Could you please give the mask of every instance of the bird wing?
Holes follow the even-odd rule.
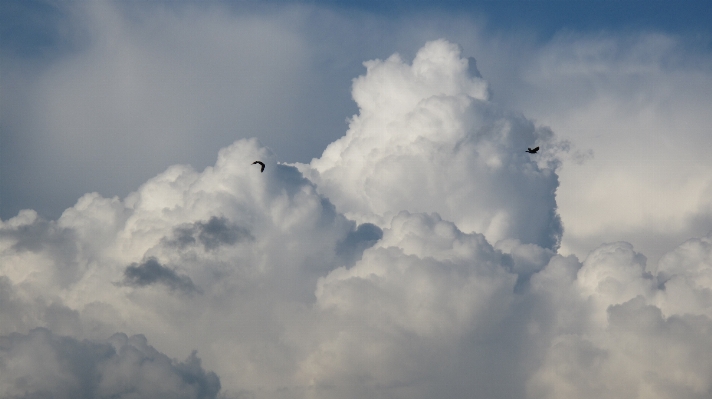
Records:
[[[265,168],[265,164],[263,162],[259,161],[255,161],[251,164],[253,165],[255,164],[259,164],[261,167],[261,172],[263,172]]]
[[[539,147],[538,146],[534,148],[533,151],[535,152],[539,150]]]

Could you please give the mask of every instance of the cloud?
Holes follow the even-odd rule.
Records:
[[[222,217],[213,216],[206,222],[195,222],[194,224],[176,228],[174,234],[176,237],[168,241],[169,244],[176,245],[182,248],[189,245],[200,242],[206,250],[215,249],[222,245],[233,245],[239,240],[254,240],[254,237],[245,229],[239,226],[231,224],[226,218]]]
[[[257,137],[280,154],[280,160],[306,162],[343,134],[344,118],[358,110],[349,98],[351,78],[362,74],[362,60],[387,58],[396,49],[407,64],[424,42],[443,37],[462,45],[464,56],[477,56],[477,69],[487,78],[493,101],[505,109],[520,111],[539,128],[547,126],[581,150],[578,155],[596,154],[581,166],[575,163],[577,151],[574,147],[558,169],[557,210],[566,228],[561,238],[562,250],[582,258],[602,242],[630,241],[653,262],[688,238],[704,236],[712,227],[706,153],[710,81],[707,38],[692,32],[687,17],[684,31],[621,29],[616,21],[603,33],[589,26],[576,31],[547,23],[540,30],[536,25],[549,18],[548,8],[526,28],[500,25],[511,9],[497,17],[444,9],[419,11],[417,7],[393,18],[359,9],[299,3],[276,7],[244,3],[200,5],[188,3],[68,3],[36,2],[8,2],[4,9],[4,52],[2,115],[3,144],[0,213],[5,220],[28,206],[46,218],[55,219],[83,193],[96,190],[106,197],[124,196],[172,163],[190,163],[199,170],[211,163],[216,151],[238,138]],[[651,8],[634,16],[651,22]],[[673,11],[687,13],[685,6]]]
[[[25,253],[38,255],[45,254],[47,267],[45,271],[47,275],[46,281],[52,284],[68,285],[76,281],[80,276],[82,271],[78,267],[77,259],[78,253],[78,241],[72,228],[65,227],[39,217],[36,212],[28,210],[22,212],[10,222],[0,226],[0,240],[12,243],[10,248],[13,252],[21,254]],[[46,276],[32,276],[44,280]],[[21,273],[27,273],[27,271],[17,270]]]
[[[473,71],[473,63],[450,41],[427,42],[411,61],[398,56],[367,62],[367,72],[354,81],[354,96],[360,108],[346,133],[309,164],[282,164],[275,153],[255,139],[240,139],[219,151],[216,163],[201,171],[177,164],[154,176],[123,198],[87,193],[55,220],[45,220],[32,210],[0,222],[0,363],[10,371],[0,374],[0,396],[45,395],[98,397],[134,393],[140,397],[216,397],[285,398],[496,398],[623,397],[662,398],[709,398],[712,388],[708,330],[712,324],[710,236],[687,241],[654,263],[627,241],[601,244],[582,260],[555,251],[562,232],[555,195],[570,146],[547,128],[490,100],[489,85]],[[540,144],[542,153],[531,157],[523,149]],[[250,165],[256,158],[266,163],[264,174]],[[199,290],[202,295],[174,295]]]
[[[499,94],[498,99],[525,112],[529,117],[552,128],[559,136],[593,152],[593,157],[581,165],[569,163],[558,171],[560,185],[557,194],[558,209],[566,227],[562,240],[562,250],[583,257],[602,242],[625,241],[632,243],[654,262],[689,238],[704,236],[712,229],[709,199],[711,180],[707,171],[711,165],[708,156],[702,151],[708,139],[708,127],[712,121],[704,110],[710,107],[710,98],[704,94],[712,88],[712,76],[708,69],[710,53],[697,39],[684,34],[669,34],[655,31],[641,32],[636,31],[589,34],[569,31],[560,33],[513,65],[525,65],[513,76],[491,76],[502,74],[494,68],[488,76]]]
[[[8,51],[2,72],[3,87],[15,100],[2,100],[3,139],[2,158],[3,172],[0,208],[4,220],[29,206],[45,217],[55,219],[83,193],[96,190],[107,196],[125,196],[143,182],[174,163],[189,163],[200,169],[211,164],[217,151],[239,138],[260,137],[263,142],[289,156],[290,160],[308,160],[343,131],[345,114],[352,111],[347,89],[351,71],[339,79],[341,91],[325,90],[330,84],[320,63],[308,56],[312,49],[305,36],[313,6],[258,7],[250,10],[232,10],[229,4],[135,4],[106,1],[65,5],[43,0],[35,2],[12,2],[8,4],[8,25],[16,26],[16,21],[30,20],[2,38],[12,38],[2,46]],[[14,47],[33,48],[26,36],[34,36],[44,44],[30,54],[17,54]],[[34,17],[45,23],[37,27]]]
[[[431,397],[438,393],[451,397],[512,397],[545,398],[620,396],[702,398],[712,393],[711,363],[703,354],[712,343],[707,333],[712,319],[691,307],[681,310],[678,297],[694,285],[669,292],[657,284],[662,275],[649,272],[645,258],[626,243],[604,244],[582,262],[572,256],[563,257],[534,246],[511,242],[505,253],[492,247],[481,235],[460,233],[454,224],[433,215],[400,213],[377,245],[366,251],[363,257],[352,269],[336,269],[318,283],[318,305],[329,328],[302,365],[303,378],[311,382],[316,397],[327,397],[341,391],[356,397]],[[702,240],[692,240],[677,251],[693,255],[682,262],[696,262],[702,253],[688,249],[699,248]],[[712,266],[707,260],[701,268],[708,271]],[[699,276],[694,268],[689,275]]]
[[[216,398],[221,385],[217,374],[203,370],[200,360],[194,351],[184,362],[173,360],[148,345],[145,337],[140,335],[128,337],[124,334],[116,334],[103,342],[80,341],[70,337],[59,336],[46,329],[36,328],[25,334],[14,333],[0,338],[0,391],[4,397],[62,398],[190,398],[201,399]]]
[[[557,314],[554,324],[548,327],[552,335],[542,362],[527,382],[528,397],[539,398],[592,397],[627,395],[649,398],[699,398],[707,396],[712,392],[712,380],[709,376],[712,363],[698,353],[704,353],[712,343],[707,333],[712,321],[708,315],[700,315],[694,305],[682,310],[677,294],[656,283],[666,278],[664,274],[648,272],[644,258],[627,243],[605,244],[595,251],[580,265],[563,270],[550,264],[544,271],[533,277],[534,291],[548,298]],[[700,240],[692,240],[672,252],[679,254]],[[676,292],[695,292],[694,285],[690,284]],[[694,261],[695,256],[690,253],[682,263]],[[702,268],[709,269],[712,265],[707,261]]]
[[[352,218],[382,225],[401,210],[416,212],[438,212],[443,218],[454,221],[462,230],[482,232],[492,242],[512,238],[550,248],[557,248],[562,231],[561,222],[556,212],[555,193],[558,183],[555,171],[556,140],[549,130],[539,128],[521,115],[500,108],[488,101],[487,82],[470,74],[470,60],[461,56],[459,47],[443,40],[429,42],[419,51],[410,65],[395,54],[384,61],[378,60],[366,62],[367,73],[354,81],[353,97],[359,106],[359,114],[353,117],[346,135],[328,146],[321,158],[299,167],[336,206],[339,211]],[[534,158],[525,153],[525,149],[536,145],[544,147],[543,154]]]
[[[316,305],[327,331],[301,365],[300,370],[304,380],[309,381],[317,397],[333,396],[333,389],[343,390],[353,396],[386,397],[430,397],[438,391],[447,397],[465,397],[472,394],[479,383],[493,387],[502,383],[500,378],[485,382],[503,370],[495,366],[485,370],[491,354],[483,343],[494,338],[513,303],[512,291],[517,279],[503,265],[511,263],[511,258],[494,249],[481,234],[464,234],[453,223],[444,221],[436,215],[402,213],[395,217],[379,242],[365,252],[363,258],[351,268],[339,268],[320,280],[317,286],[317,301]],[[516,368],[515,359],[504,354],[501,366]],[[457,370],[461,364],[469,364],[471,370]],[[478,376],[473,376],[472,370],[477,370]]]
[[[155,284],[164,284],[172,290],[177,290],[186,293],[200,292],[200,290],[196,287],[188,276],[178,274],[177,272],[160,264],[155,258],[150,258],[140,264],[134,263],[125,269],[123,284],[128,286],[139,287]]]
[[[163,337],[158,340],[164,352],[177,353],[196,347],[213,369],[230,374],[228,388],[235,392],[286,376],[273,370],[293,356],[291,347],[279,349],[277,331],[284,327],[283,312],[292,307],[301,308],[313,302],[317,279],[339,266],[352,264],[381,237],[378,226],[358,225],[344,217],[293,167],[276,163],[271,152],[253,140],[241,140],[222,150],[215,165],[199,173],[186,166],[175,166],[150,180],[124,200],[103,198],[97,194],[87,194],[55,221],[45,221],[29,210],[1,224],[0,235],[4,297],[8,303],[1,313],[8,333],[55,325],[79,338],[103,339],[115,330]],[[77,273],[65,284],[60,284],[64,264],[57,261],[55,254],[70,249],[73,256],[67,264]],[[267,165],[264,174],[249,166],[253,159],[262,159]],[[74,318],[73,329],[57,320],[67,313]],[[181,331],[197,339],[190,343],[170,331]],[[171,291],[193,293],[201,290],[203,295],[171,295]],[[72,239],[56,240],[59,231]],[[169,290],[151,289],[155,285],[168,286]]]
[[[351,265],[360,258],[364,250],[372,246],[382,238],[384,232],[377,226],[370,223],[365,223],[358,226],[356,230],[349,233],[344,240],[337,244],[336,250],[338,255],[344,259],[345,263]]]

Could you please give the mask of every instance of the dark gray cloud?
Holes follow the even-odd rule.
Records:
[[[119,333],[104,341],[88,341],[57,335],[48,329],[36,328],[25,334],[15,333],[0,337],[0,396],[4,398],[38,398],[66,399],[121,398],[149,399],[170,398],[203,399],[216,398],[221,387],[220,380],[214,372],[204,370],[195,351],[183,362],[172,359],[150,346],[143,335],[128,336]]]
[[[348,234],[344,240],[337,244],[336,250],[338,255],[343,259],[347,266],[351,266],[362,257],[363,251],[371,247],[379,240],[383,237],[383,232],[381,228],[371,223],[362,223],[357,229],[350,232]]]
[[[173,270],[160,264],[156,258],[149,258],[141,263],[133,263],[125,269],[123,285],[138,287],[142,287],[155,284],[161,284],[166,286],[172,290],[176,290],[185,293],[200,293],[199,288],[194,285],[189,276],[179,274]]]
[[[206,222],[201,221],[188,225],[180,226],[174,230],[174,237],[165,241],[169,244],[182,248],[199,243],[203,245],[206,250],[212,250],[217,248],[222,245],[233,245],[239,241],[248,240],[254,240],[254,238],[247,229],[230,222],[227,218],[214,216]]]

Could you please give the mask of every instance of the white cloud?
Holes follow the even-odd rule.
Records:
[[[712,234],[702,238],[689,240],[670,252],[663,256],[657,267],[657,274],[659,283],[664,289],[660,306],[665,313],[702,315],[712,317],[712,260]]]
[[[712,181],[709,174],[710,158],[705,152],[709,138],[710,114],[706,111],[711,105],[708,93],[712,88],[712,76],[709,71],[709,51],[701,51],[693,38],[652,32],[583,34],[563,31],[550,42],[527,54],[515,79],[501,84],[508,104],[521,109],[537,122],[551,127],[559,136],[574,143],[580,148],[593,150],[594,156],[582,165],[569,164],[558,172],[561,184],[557,193],[557,202],[565,228],[561,250],[583,257],[602,242],[629,241],[656,263],[661,256],[689,238],[706,235],[712,229],[709,194]]]
[[[492,242],[512,238],[556,249],[561,232],[560,221],[556,213],[555,192],[558,184],[555,169],[555,158],[560,146],[547,129],[538,129],[523,116],[501,109],[487,101],[487,83],[469,70],[471,60],[462,57],[457,45],[441,40],[427,43],[417,54],[411,65],[395,55],[384,61],[377,60],[366,62],[367,74],[354,81],[353,97],[359,106],[359,114],[353,117],[347,135],[328,146],[321,158],[299,167],[336,206],[339,211],[352,218],[385,225],[389,219],[402,210],[414,212],[437,212],[445,219],[454,221],[464,231],[482,232]],[[525,153],[527,147],[542,146],[542,154],[533,157]]]
[[[520,110],[538,126],[550,126],[560,139],[568,140],[584,151],[591,149],[596,156],[580,166],[563,157],[564,167],[558,170],[557,206],[566,227],[561,250],[583,257],[602,242],[630,241],[653,262],[690,237],[704,236],[712,229],[707,135],[710,82],[708,49],[703,36],[654,32],[580,32],[564,30],[547,39],[532,31],[497,31],[497,26],[467,14],[413,12],[393,19],[370,14],[299,4],[262,8],[254,5],[101,3],[51,4],[64,16],[58,29],[62,52],[48,64],[38,65],[6,56],[3,71],[3,123],[3,174],[0,208],[5,219],[29,204],[42,215],[55,218],[82,193],[97,190],[105,196],[125,195],[169,164],[186,162],[200,168],[211,163],[216,150],[237,138],[257,136],[287,161],[306,161],[343,133],[343,118],[355,112],[348,96],[349,79],[361,73],[361,60],[386,57],[397,48],[408,62],[425,41],[444,37],[463,46],[463,54],[478,57],[478,67],[489,81],[499,108]]]
[[[605,244],[594,251],[578,268],[549,267],[532,278],[533,289],[544,298],[548,298],[556,315],[556,323],[549,327],[550,339],[543,361],[527,382],[528,397],[536,398],[595,397],[624,396],[646,398],[699,398],[708,396],[712,390],[712,362],[702,354],[708,351],[712,342],[707,332],[712,324],[710,316],[698,314],[700,306],[682,306],[675,294],[700,292],[691,279],[683,277],[687,273],[694,277],[698,270],[682,271],[671,288],[656,284],[667,277],[662,273],[653,274],[646,271],[645,258],[633,251],[628,243]],[[665,257],[670,260],[677,255],[676,265],[699,261],[699,256],[686,250],[699,244],[700,240],[692,240]],[[700,268],[709,269],[712,264],[708,262]]]
[[[516,299],[511,295],[517,278],[504,267],[511,260],[488,244],[482,235],[461,233],[452,223],[441,220],[437,215],[411,214],[404,212],[395,217],[379,243],[365,252],[363,258],[351,269],[339,268],[320,280],[317,287],[317,301],[315,310],[319,311],[324,333],[300,367],[300,377],[312,387],[316,397],[331,397],[333,389],[344,390],[355,397],[432,397],[438,388],[451,384],[444,396],[461,397],[483,379],[470,376],[471,370],[458,370],[456,365],[471,362],[478,368],[484,368],[488,356],[485,341],[492,339]],[[492,389],[502,392],[507,390],[492,383]],[[512,361],[504,356],[502,362]]]
[[[56,221],[45,221],[30,210],[2,223],[2,263],[10,306],[3,316],[15,330],[21,332],[38,325],[50,328],[52,318],[47,310],[54,304],[67,311],[75,323],[72,335],[99,339],[115,331],[147,334],[161,349],[187,357],[186,350],[196,347],[217,370],[258,368],[252,373],[231,377],[226,386],[236,391],[242,384],[265,384],[265,377],[253,374],[276,365],[251,358],[258,347],[268,350],[278,341],[279,313],[289,306],[305,306],[313,301],[317,279],[338,266],[351,264],[381,236],[378,227],[357,226],[340,215],[294,167],[277,164],[269,151],[252,141],[239,141],[221,151],[215,166],[198,173],[186,166],[175,166],[145,183],[140,189],[123,200],[103,198],[96,194],[87,194]],[[256,158],[266,163],[265,171],[251,164]],[[290,353],[274,352],[277,364]],[[185,336],[197,337],[186,347]]]
[[[708,397],[712,391],[710,348],[710,237],[688,241],[652,265],[630,243],[616,242],[598,246],[584,261],[554,252],[560,232],[555,198],[561,157],[568,145],[555,139],[551,131],[488,100],[487,83],[469,70],[472,64],[455,45],[443,40],[427,43],[411,63],[397,56],[367,63],[368,71],[354,82],[354,96],[360,108],[347,133],[308,165],[278,164],[276,155],[255,140],[239,140],[220,151],[216,164],[200,172],[186,165],[171,166],[122,199],[87,193],[55,221],[44,220],[31,210],[0,223],[0,364],[13,370],[0,374],[0,396],[54,393],[58,396],[121,394],[133,386],[138,396],[214,396],[217,380],[204,370],[214,370],[227,397],[284,398],[468,398],[517,397],[524,398],[603,397],[680,398]],[[523,152],[532,144],[543,148],[535,157]],[[253,160],[266,162],[264,174]]]

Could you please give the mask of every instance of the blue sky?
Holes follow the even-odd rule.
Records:
[[[0,397],[24,397],[51,392],[58,398],[182,395],[189,398],[515,398],[538,399],[619,397],[696,399],[712,395],[712,360],[695,355],[712,351],[712,172],[712,113],[712,3],[700,1],[351,1],[179,2],[33,0],[0,2]],[[539,145],[536,156],[523,150]],[[264,174],[252,161],[265,162]]]
[[[366,12],[389,18],[397,18],[404,15],[433,12],[451,13],[486,19],[488,28],[495,32],[505,30],[531,30],[539,40],[547,40],[561,30],[588,31],[612,30],[616,31],[647,30],[689,35],[700,35],[702,41],[709,37],[709,25],[706,17],[712,6],[706,1],[687,0],[678,2],[668,1],[621,1],[605,0],[583,1],[444,1],[440,2],[424,1],[263,1],[245,1],[223,2],[235,10],[284,7],[293,4],[305,4],[336,9],[346,12]],[[4,1],[2,15],[3,21],[2,44],[3,50],[26,56],[31,56],[46,51],[61,53],[68,50],[65,37],[60,32],[67,27],[67,16],[55,2],[32,1]],[[167,2],[168,6],[179,7],[184,6],[186,2],[171,5]]]

